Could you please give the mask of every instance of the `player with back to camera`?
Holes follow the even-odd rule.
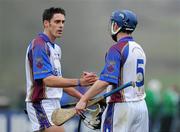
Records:
[[[35,132],[64,132],[63,126],[56,126],[52,123],[51,118],[52,113],[56,108],[60,108],[60,99],[62,96],[63,90],[72,96],[80,99],[82,95],[74,87],[82,85],[83,86],[87,86],[93,84],[96,80],[97,77],[94,73],[84,72],[83,76],[79,79],[71,79],[62,77],[60,60],[61,58],[61,49],[55,42],[56,38],[61,37],[63,32],[65,20],[65,10],[61,8],[56,8],[52,7],[44,10],[43,17],[43,23],[44,31],[36,36],[30,43],[27,49],[26,58],[26,78],[27,86],[26,101],[26,105],[28,116],[32,125],[32,130]]]
[[[75,108],[78,114],[81,114],[86,107],[87,103],[90,99],[104,90],[108,86],[107,90],[109,91],[115,88],[128,82],[132,81],[136,82],[136,87],[128,87],[114,94],[107,99],[107,105],[106,109],[103,114],[102,118],[101,131],[104,132],[148,132],[148,113],[146,103],[144,99],[145,98],[144,81],[145,71],[146,57],[144,52],[141,46],[135,42],[131,34],[135,30],[137,23],[137,18],[136,14],[131,11],[127,10],[115,10],[112,14],[111,19],[110,17],[111,23],[111,33],[112,39],[117,42],[110,47],[105,57],[105,64],[104,68],[101,73],[99,78],[83,96],[77,104]]]

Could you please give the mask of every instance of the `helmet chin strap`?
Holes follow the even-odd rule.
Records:
[[[112,39],[116,42],[117,42],[117,36],[115,35],[111,35]]]
[[[121,27],[119,27],[115,32],[114,30],[114,26],[115,22],[113,21],[112,20],[111,29],[111,36],[113,40],[117,42],[117,34],[121,29]]]

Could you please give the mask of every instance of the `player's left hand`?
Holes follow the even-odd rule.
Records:
[[[81,98],[80,101],[76,104],[75,109],[77,114],[82,115],[80,114],[84,112],[87,105],[87,101],[83,101]]]

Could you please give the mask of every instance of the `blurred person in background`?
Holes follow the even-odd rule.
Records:
[[[132,32],[135,30],[137,23],[137,17],[135,13],[131,11],[127,10],[115,10],[112,14],[110,20],[110,27],[112,39],[117,43],[110,47],[105,57],[105,65],[100,75],[100,78],[94,84],[82,97],[75,107],[78,114],[81,114],[86,107],[88,100],[89,100],[100,93],[110,85],[112,86],[109,90],[114,89],[130,81],[136,82],[136,87],[134,88],[131,86],[116,93],[111,96],[107,101],[108,103],[106,109],[103,113],[102,119],[101,130],[103,132],[148,132],[148,112],[145,100],[144,101],[145,96],[144,81],[145,73],[146,57],[144,52],[141,46],[135,42],[132,36]]]
[[[149,117],[149,132],[153,132],[158,131],[159,127],[157,127],[161,125],[159,124],[160,118],[160,109],[161,99],[161,95],[160,93],[162,88],[162,84],[159,80],[155,79],[153,79],[149,81],[147,86],[146,93],[146,97],[145,99],[147,104]]]
[[[178,113],[176,126],[177,128],[176,132],[179,132],[180,130],[180,91],[177,92],[179,93],[178,96],[179,94],[178,98],[179,96],[178,103]],[[180,89],[179,88],[179,90],[180,90]]]
[[[176,116],[178,116],[178,104],[179,98],[177,90],[177,86],[175,85],[172,86],[164,90],[162,94],[162,104],[161,115],[162,113],[161,117],[161,121],[160,132],[175,132],[176,127],[171,127],[174,125],[173,122]]]
[[[42,17],[44,30],[43,32],[38,34],[30,43],[27,49],[26,58],[26,80],[27,84],[26,101],[26,105],[28,116],[31,122],[32,126],[32,130],[35,132],[64,132],[63,126],[56,126],[52,123],[51,118],[52,113],[56,108],[60,108],[60,101],[59,101],[62,96],[63,90],[69,94],[79,99],[83,95],[73,87],[80,86],[87,86],[93,84],[96,80],[96,74],[92,73],[85,72],[80,79],[71,79],[62,77],[60,58],[61,60],[61,48],[55,42],[56,38],[61,37],[63,32],[65,20],[65,10],[61,8],[56,8],[52,7],[52,8],[45,9]]]

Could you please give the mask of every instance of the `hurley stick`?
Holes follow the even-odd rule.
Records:
[[[70,119],[76,115],[76,110],[74,108],[66,109],[59,108],[55,110],[54,111],[52,114],[52,121],[55,125],[59,126],[63,124]],[[127,83],[123,85],[120,85],[122,86],[116,88],[109,92],[104,94],[101,96],[93,100],[88,102],[87,107],[91,106],[96,104],[107,97],[110,96],[115,93],[121,90],[130,86],[135,87],[135,82],[131,82],[133,81]]]

